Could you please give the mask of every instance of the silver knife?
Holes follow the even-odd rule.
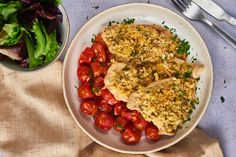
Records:
[[[221,7],[211,0],[193,0],[194,4],[195,3],[204,10],[208,13],[214,17],[219,20],[223,20],[226,21],[231,24],[235,26],[236,26],[236,19],[229,14],[224,11]]]

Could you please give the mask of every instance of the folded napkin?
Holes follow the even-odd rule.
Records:
[[[175,145],[162,151],[144,155],[134,155],[118,153],[107,149],[99,145],[94,142],[82,132],[73,120],[69,113],[64,101],[62,87],[62,63],[58,61],[48,68],[37,72],[27,73],[23,73],[12,71],[0,65],[0,157],[79,157],[101,157],[105,156],[114,157],[149,156],[164,157],[169,157],[173,156],[178,157],[198,157],[202,156],[217,157],[222,157],[223,155],[220,147],[218,141],[205,135],[201,130],[197,128],[184,139]]]

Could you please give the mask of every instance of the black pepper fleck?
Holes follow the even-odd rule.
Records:
[[[221,99],[221,103],[224,103],[225,102],[225,98],[222,96],[219,98]]]
[[[94,6],[91,8],[98,9],[99,7],[99,5],[95,6]]]

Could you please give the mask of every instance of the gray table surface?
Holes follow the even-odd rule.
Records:
[[[207,26],[199,22],[193,21],[189,22],[197,29],[207,45],[212,59],[214,71],[214,84],[213,91],[210,102],[206,112],[203,117],[198,126],[204,130],[208,135],[217,139],[218,139],[223,150],[224,155],[227,157],[236,157],[236,96],[233,94],[236,94],[236,49],[234,48],[218,35]],[[95,15],[102,11],[106,9],[114,6],[131,2],[140,2],[147,3],[148,0],[89,0],[63,0],[63,4],[67,11],[70,20],[71,30],[70,38],[70,42],[82,26],[90,19]],[[235,11],[236,1],[234,0],[213,0],[224,8],[229,13],[236,17],[236,9]],[[209,19],[217,24],[218,26],[226,31],[236,39],[236,28],[230,25],[225,22],[220,22],[213,18],[208,16]],[[177,11],[175,7],[170,0],[150,0],[150,3],[160,5],[173,10]],[[225,103],[222,103],[220,98],[222,95],[225,99]],[[95,7],[99,5],[99,8]]]

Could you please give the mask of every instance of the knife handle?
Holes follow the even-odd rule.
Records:
[[[224,20],[230,24],[234,25],[235,27],[236,25],[236,19],[230,15],[226,13],[225,14],[222,18]]]
[[[227,41],[235,48],[236,48],[236,42],[233,38],[223,31],[218,27],[214,24],[205,18],[203,18],[202,21],[209,25],[212,29],[220,35]]]

